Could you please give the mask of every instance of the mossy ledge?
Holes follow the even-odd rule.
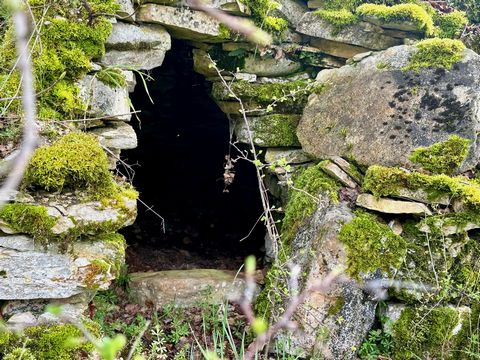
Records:
[[[393,233],[389,226],[382,223],[373,215],[363,211],[357,211],[354,219],[350,222],[343,225],[339,234],[339,240],[346,246],[347,258],[347,267],[346,272],[356,279],[360,280],[362,276],[376,271],[379,269],[386,274],[391,275],[392,270],[399,268],[403,262],[407,251],[407,245],[405,240],[401,237]]]
[[[391,168],[375,165],[368,168],[363,185],[364,190],[370,192],[377,197],[398,195],[401,188],[405,188],[411,190],[416,190],[421,189],[426,191],[432,201],[442,196],[446,196],[463,201],[468,208],[474,211],[480,210],[480,183],[462,176],[452,177],[445,175],[428,175],[417,172],[407,172],[398,168]]]
[[[433,20],[429,13],[422,6],[415,4],[400,4],[392,6],[369,4],[363,4],[357,8],[356,13],[357,15],[365,17],[374,17],[386,23],[407,21],[416,25],[419,31],[423,32],[428,36],[435,34],[435,28]]]

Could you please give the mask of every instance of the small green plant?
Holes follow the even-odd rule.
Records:
[[[391,333],[385,331],[381,329],[376,329],[370,331],[367,336],[367,339],[364,341],[359,350],[359,357],[364,360],[376,360],[382,355],[387,357],[391,354],[393,347],[393,342]]]
[[[167,340],[164,332],[159,321],[157,314],[155,312],[153,319],[153,325],[150,330],[150,335],[152,338],[148,356],[148,360],[163,360],[167,359],[167,351],[166,344]]]

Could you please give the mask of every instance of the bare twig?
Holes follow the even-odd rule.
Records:
[[[22,101],[25,118],[24,120],[23,139],[19,154],[17,157],[12,170],[0,190],[0,205],[4,205],[11,193],[19,186],[24,174],[26,168],[37,144],[37,138],[38,136],[35,122],[36,116],[36,108],[34,90],[32,67],[30,59],[30,53],[27,40],[28,30],[28,23],[26,15],[21,9],[19,3],[16,3],[17,7],[13,15],[17,41],[18,67],[22,75],[22,88],[23,92]]]
[[[187,2],[191,8],[199,10],[204,12],[213,18],[225,25],[232,30],[245,36],[251,41],[259,45],[264,46],[269,45],[272,41],[272,36],[257,27],[247,20],[229,15],[222,11],[205,5],[201,0],[188,0]]]

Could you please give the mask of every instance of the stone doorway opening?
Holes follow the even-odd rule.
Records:
[[[153,81],[148,82],[148,91],[154,103],[150,101],[141,79],[137,75],[137,87],[131,98],[134,109],[141,110],[140,121],[134,125],[138,138],[138,148],[123,153],[128,164],[136,164],[133,182],[140,194],[141,199],[165,219],[165,232],[160,218],[141,204],[135,225],[122,230],[128,242],[127,263],[131,272],[139,271],[204,268],[226,269],[233,270],[238,269],[247,255],[262,256],[265,232],[261,222],[256,222],[263,212],[257,184],[254,165],[244,160],[235,163],[235,180],[226,193],[223,179],[225,156],[237,157],[237,152],[230,145],[230,129],[229,120],[210,97],[211,83],[193,70],[192,48],[185,42],[176,40],[167,54],[163,64],[150,72]]]

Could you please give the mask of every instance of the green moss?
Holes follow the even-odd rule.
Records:
[[[0,352],[5,356],[4,358],[12,357],[19,352],[18,348],[25,348],[27,354],[30,354],[31,358],[38,360],[74,360],[79,358],[81,354],[90,353],[94,350],[93,344],[86,342],[79,343],[68,341],[74,339],[83,338],[81,331],[71,324],[64,324],[66,325],[36,326],[27,328],[22,335],[18,335],[11,333],[2,333],[1,337],[5,337],[9,340],[2,345],[0,340]],[[97,337],[100,335],[99,325],[91,322],[84,324],[92,334]]]
[[[374,165],[369,168],[365,176],[363,185],[363,189],[370,192],[377,197],[398,195],[401,188],[413,190],[422,189],[426,191],[432,201],[442,196],[446,196],[463,201],[467,207],[473,210],[480,210],[480,185],[476,182],[461,176],[456,177],[452,177],[445,175],[428,175],[415,172],[409,173],[397,168],[390,168]]]
[[[398,360],[423,359],[445,359],[452,344],[452,340],[453,336],[452,331],[458,323],[459,319],[458,313],[455,309],[447,307],[430,308],[422,307],[416,308],[407,308],[403,310],[399,319],[393,324],[394,358]]]
[[[106,188],[111,187],[112,181],[112,176],[108,168],[108,160],[106,155],[95,136],[83,133],[70,133],[55,141],[53,144],[37,149],[32,158],[26,172],[24,181],[26,185],[31,188],[40,188],[50,191],[61,191],[67,188],[81,189],[85,189],[96,192],[100,192]]]
[[[435,24],[438,29],[438,33],[437,36],[441,38],[458,38],[462,33],[465,27],[469,23],[465,13],[461,11],[454,11],[449,13],[438,13],[434,16],[434,20]]]
[[[49,216],[46,207],[38,205],[34,205],[16,203],[12,204],[7,204],[0,209],[0,218],[5,222],[14,230],[18,232],[32,235],[33,239],[41,243],[46,243],[52,237],[51,228],[55,225],[56,221],[53,217]]]
[[[417,50],[411,57],[408,65],[403,69],[407,71],[410,70],[417,71],[426,68],[441,68],[450,70],[455,64],[462,60],[465,46],[460,40],[444,39],[435,38],[433,39],[426,39],[416,44]]]
[[[416,25],[419,31],[423,32],[428,36],[434,35],[435,30],[433,20],[429,13],[423,7],[416,4],[402,4],[391,6],[371,4],[363,4],[357,8],[356,13],[357,15],[367,17],[374,17],[386,23],[407,21]]]
[[[409,158],[410,161],[435,174],[442,174],[451,175],[456,172],[465,160],[468,154],[469,148],[471,141],[468,139],[462,138],[456,135],[451,135],[446,141],[434,144],[428,147],[424,147],[414,150]]]
[[[339,240],[346,246],[347,254],[347,273],[357,279],[361,279],[361,275],[370,273],[380,269],[387,274],[391,274],[391,271],[400,267],[404,260],[407,248],[407,244],[403,238],[394,234],[388,226],[379,222],[374,215],[364,212],[356,211],[356,217],[350,222],[343,225],[339,234]]]
[[[260,145],[263,144],[270,147],[279,147],[300,146],[300,144],[296,134],[296,131],[300,117],[295,115],[272,114],[256,118],[256,120],[251,125],[251,129],[254,135],[254,141]]]
[[[359,20],[358,16],[355,15],[351,12],[345,9],[337,10],[327,10],[319,9],[313,12],[323,20],[327,22],[333,26],[336,32],[338,32],[350,25],[357,23]]]
[[[222,23],[219,26],[219,38],[222,39],[226,40],[231,39],[232,35],[231,34],[231,30],[227,26]]]
[[[98,80],[109,86],[113,88],[126,87],[127,83],[125,76],[120,69],[116,68],[107,68],[103,69],[95,74]]]
[[[307,168],[298,174],[293,184],[293,188],[289,192],[289,199],[285,209],[285,216],[282,222],[281,233],[285,251],[289,248],[289,244],[293,239],[299,227],[304,220],[313,214],[317,206],[316,200],[320,194],[324,192],[334,201],[338,201],[338,196],[337,192],[341,186],[321,170],[321,164]]]
[[[15,348],[3,357],[3,360],[20,360],[18,359],[25,360],[36,360],[36,359],[30,350],[26,349],[27,348],[17,347],[19,348]]]
[[[325,86],[311,81],[298,80],[281,83],[250,83],[246,81],[236,81],[230,85],[233,92],[244,101],[255,103],[267,110],[274,111],[280,109],[282,113],[301,113],[311,93],[320,93],[324,90]],[[233,100],[225,87],[219,82],[215,82],[212,89],[212,94],[215,99],[224,101]]]
[[[284,19],[277,17],[271,16],[272,12],[280,7],[280,5],[277,1],[271,0],[241,0],[241,2],[248,6],[251,11],[251,15],[254,22],[258,27],[264,30],[273,34],[280,35],[288,28],[288,21]]]

